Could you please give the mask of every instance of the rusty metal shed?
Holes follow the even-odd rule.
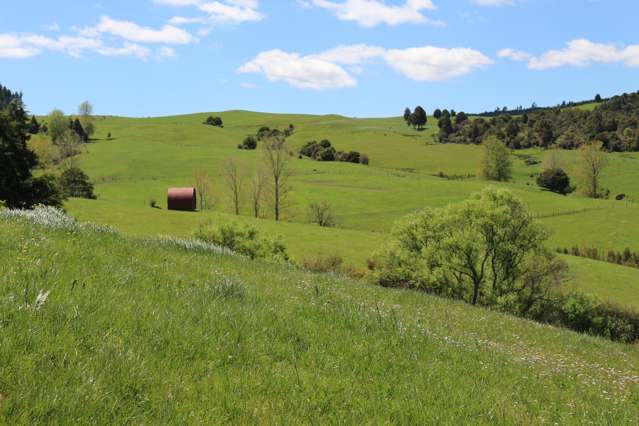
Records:
[[[169,188],[167,195],[167,206],[169,210],[192,211],[196,211],[196,192],[195,188],[189,187],[187,188]]]

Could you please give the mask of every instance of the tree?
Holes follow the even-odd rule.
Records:
[[[45,204],[57,206],[61,205],[62,199],[54,177],[46,175],[36,178],[32,177],[32,169],[36,167],[38,163],[36,155],[26,146],[29,139],[27,115],[18,95],[14,95],[6,107],[0,108],[0,199],[9,208],[29,208],[37,204]]]
[[[584,196],[592,198],[601,198],[605,195],[605,191],[600,187],[600,180],[601,174],[607,163],[606,153],[602,149],[602,142],[590,142],[581,145],[579,151],[577,165],[578,187],[580,191]]]
[[[468,120],[468,116],[463,112],[459,112],[455,117],[455,124],[459,126]]]
[[[442,115],[442,111],[439,109],[435,109],[433,113],[433,117],[438,120]]]
[[[225,162],[224,169],[224,174],[225,182],[229,191],[231,200],[233,204],[235,214],[238,215],[240,214],[241,201],[244,177],[240,171],[236,163],[233,159],[229,159]]]
[[[259,169],[255,174],[251,182],[251,187],[250,198],[252,206],[253,213],[255,218],[259,218],[261,215],[261,210],[265,186],[266,186],[266,182],[264,174]]]
[[[79,168],[75,167],[71,167],[64,170],[60,176],[59,181],[60,189],[65,197],[72,197],[90,199],[95,199],[96,197],[94,193],[94,187],[86,173]]]
[[[572,192],[572,188],[570,184],[570,177],[561,169],[556,168],[554,169],[545,169],[537,178],[537,184],[541,187],[550,191],[564,195]]]
[[[276,221],[280,220],[282,211],[287,200],[290,189],[288,182],[291,175],[289,167],[289,162],[291,155],[285,140],[278,137],[267,139],[263,144],[262,161],[268,177],[268,186],[274,211],[274,216]]]
[[[315,223],[322,227],[331,227],[335,226],[335,219],[333,215],[331,206],[325,201],[320,202],[314,202],[310,203],[309,208],[309,214],[311,223]]]
[[[450,134],[454,131],[451,120],[450,115],[445,109],[438,122],[438,126],[440,130],[440,141],[445,142]]]
[[[542,163],[543,170],[556,169],[565,169],[565,162],[558,149],[552,149],[547,151],[547,152]]]
[[[194,169],[193,174],[194,184],[195,190],[196,188],[197,199],[199,203],[199,208],[201,211],[210,209],[213,207],[212,186],[211,180],[208,173],[205,169]]]
[[[529,313],[564,279],[566,266],[544,247],[548,235],[541,225],[536,223],[523,202],[509,191],[488,188],[463,202],[438,209],[427,209],[422,212],[408,216],[394,227],[389,245],[382,254],[379,268],[374,272],[378,283],[387,286],[408,286],[425,291],[463,300],[474,305],[494,306],[506,311],[522,315]]]
[[[600,94],[597,94],[594,99],[595,102],[600,103],[602,102],[602,98]]]
[[[87,140],[91,138],[95,131],[95,127],[93,121],[93,106],[88,101],[84,101],[79,105],[78,111],[80,118],[81,124],[83,128],[86,135]]]
[[[405,122],[406,122],[407,126],[411,126],[412,125],[411,121],[411,117],[412,113],[410,109],[410,108],[407,107],[404,111],[403,117]]]
[[[78,138],[81,142],[86,143],[88,140],[88,136],[78,118],[77,118],[70,123],[70,127],[73,131],[78,137]]]
[[[223,122],[221,118],[219,117],[217,117],[209,116],[203,124],[209,125],[217,127],[223,127]]]
[[[411,116],[411,124],[415,127],[420,130],[426,125],[427,121],[427,116],[426,112],[421,106],[417,106]]]
[[[255,137],[251,136],[247,136],[242,143],[242,144],[238,145],[239,150],[240,149],[244,149],[253,150],[257,148],[257,141]]]
[[[38,134],[40,131],[40,125],[34,115],[32,115],[31,118],[29,126],[29,133],[32,134]]]
[[[480,172],[481,176],[488,180],[501,181],[506,181],[510,179],[512,174],[512,163],[510,157],[510,150],[500,141],[494,137],[489,137],[484,141],[482,155],[480,165]]]
[[[48,119],[48,131],[51,138],[54,144],[57,144],[59,139],[68,131],[69,125],[68,119],[66,118],[64,114],[61,110],[55,109],[49,114]]]

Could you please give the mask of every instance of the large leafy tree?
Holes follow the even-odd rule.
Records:
[[[523,202],[509,191],[488,188],[464,202],[439,209],[427,209],[422,212],[408,216],[395,226],[389,246],[381,255],[375,275],[380,284],[387,286],[405,286],[464,300],[469,303],[496,307],[513,313],[526,314],[536,307],[564,277],[565,265],[543,246],[548,234],[536,223]]]
[[[417,106],[413,112],[411,116],[411,124],[418,129],[421,129],[426,125],[427,121],[427,116],[426,112],[421,106]]]

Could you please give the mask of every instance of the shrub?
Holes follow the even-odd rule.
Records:
[[[253,150],[257,148],[257,141],[255,137],[251,136],[247,136],[242,143],[242,144],[238,145],[238,148],[241,149]]]
[[[482,305],[517,314],[524,315],[535,307],[564,277],[565,265],[543,247],[548,235],[544,229],[535,222],[522,201],[508,191],[488,188],[464,202],[439,209],[428,209],[404,218],[394,227],[390,243],[379,257],[379,264],[374,273],[375,281],[384,286],[413,288]]]
[[[368,155],[364,154],[361,154],[359,160],[360,164],[367,165],[369,165],[370,160],[369,159]]]
[[[79,168],[75,167],[70,167],[63,171],[59,179],[60,188],[63,194],[67,197],[73,197],[89,199],[95,199],[96,197],[93,192],[93,185],[90,181],[88,176]]]
[[[305,258],[302,264],[303,268],[312,272],[322,273],[335,272],[339,272],[343,264],[343,260],[340,256],[333,255],[325,257],[315,257]]]
[[[279,261],[287,261],[289,258],[285,247],[278,239],[264,238],[260,237],[257,229],[253,227],[230,222],[221,225],[215,228],[205,225],[200,226],[194,237],[198,240],[211,244],[226,248],[234,252],[247,256],[252,259],[267,259]]]
[[[150,201],[149,199],[149,206],[152,208],[160,209],[160,207],[155,199],[151,199]]]
[[[310,203],[309,208],[309,214],[311,223],[315,223],[322,227],[335,227],[335,219],[330,205],[325,201],[321,202],[314,202]]]
[[[546,169],[537,178],[537,183],[540,187],[559,194],[565,195],[573,191],[573,189],[570,184],[570,177],[561,169]]]
[[[209,116],[205,121],[203,124],[218,127],[223,127],[223,122],[221,118],[219,117],[217,117]]]

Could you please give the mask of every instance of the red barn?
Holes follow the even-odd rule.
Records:
[[[169,210],[192,211],[196,211],[196,192],[195,188],[189,187],[187,188],[169,188],[167,196],[167,206]]]

